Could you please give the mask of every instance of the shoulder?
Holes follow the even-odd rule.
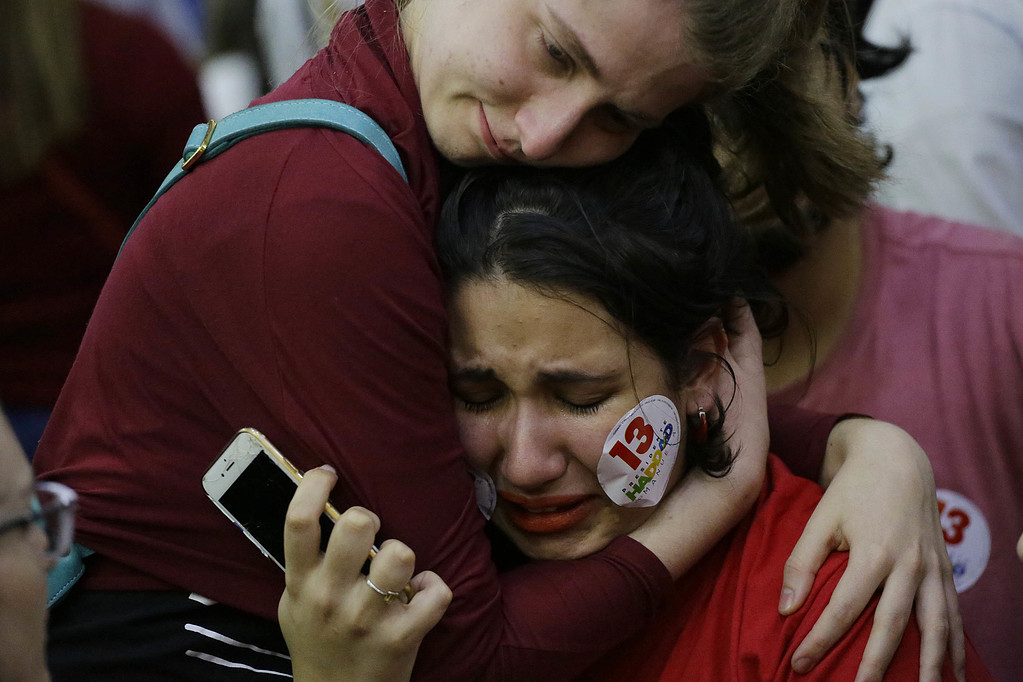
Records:
[[[326,269],[332,261],[349,262],[352,255],[347,250],[354,241],[403,253],[414,243],[419,251],[432,251],[432,225],[426,221],[424,208],[406,182],[381,155],[346,133],[320,128],[301,128],[263,133],[240,142],[214,158],[203,161],[158,200],[129,240],[125,255],[145,244],[162,260],[173,260],[199,275],[214,262],[230,261],[242,254],[285,255],[290,261],[321,262]]]
[[[809,676],[797,677],[791,670],[792,655],[822,614],[848,564],[848,553],[833,552],[819,570],[806,603],[795,614],[785,617],[778,615],[777,604],[785,562],[822,494],[819,486],[790,474],[777,459],[769,463],[768,477],[745,543],[740,579],[741,611],[746,619],[738,633],[738,657],[747,670],[754,660],[759,673],[775,679],[831,680],[853,678],[869,634],[877,598],[873,599],[852,626]],[[918,665],[919,634],[911,624],[888,673],[912,670],[915,677]],[[908,679],[894,673],[892,679]]]
[[[982,259],[992,264],[1001,261],[1011,266],[1023,265],[1023,238],[1008,232],[949,220],[937,216],[896,210],[873,204],[864,216],[863,228],[868,237],[881,241],[888,248],[896,248],[909,253],[942,255],[953,260],[972,259]]]

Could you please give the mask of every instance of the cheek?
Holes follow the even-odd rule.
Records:
[[[461,412],[456,413],[460,439],[465,449],[467,461],[475,468],[483,470],[489,470],[497,457],[498,449],[497,445],[498,441],[496,425],[490,420]]]
[[[616,407],[610,409],[602,410],[585,424],[567,424],[562,431],[567,435],[575,459],[579,461],[595,478],[599,461],[602,455],[604,443],[612,429],[625,411]]]
[[[37,651],[41,651],[45,638],[46,606],[46,571],[37,551],[26,543],[21,543],[27,545],[20,551],[10,551],[0,561],[0,651],[22,651],[26,660],[31,660]]]

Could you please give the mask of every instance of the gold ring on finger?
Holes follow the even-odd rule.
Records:
[[[385,603],[390,603],[396,599],[400,598],[401,594],[400,592],[391,591],[382,589],[372,582],[372,580],[367,576],[365,580],[368,587],[383,597]]]

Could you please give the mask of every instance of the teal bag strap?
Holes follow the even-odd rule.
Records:
[[[323,127],[347,133],[373,148],[390,163],[407,183],[407,177],[398,152],[386,133],[373,119],[356,108],[333,100],[317,99],[302,99],[270,103],[245,109],[227,116],[219,122],[212,121],[195,126],[183,151],[182,162],[172,169],[134,223],[121,245],[121,250],[146,213],[167,190],[190,171],[199,161],[211,159],[243,139],[265,132],[298,127]],[[68,592],[83,574],[85,569],[83,559],[95,552],[75,542],[68,554],[58,560],[48,577],[48,607],[52,607]]]
[[[181,164],[176,165],[165,178],[155,194],[137,218],[122,243],[121,250],[142,219],[163,193],[184,176],[200,161],[211,159],[240,141],[263,132],[300,127],[323,127],[347,133],[373,148],[390,163],[407,183],[407,178],[399,154],[385,131],[370,117],[356,108],[337,101],[322,99],[300,99],[276,102],[255,106],[230,114],[218,122],[213,121],[197,125],[190,135],[184,150]]]
[[[83,559],[93,554],[93,551],[77,543],[73,543],[68,554],[60,558],[48,574],[48,593],[47,608],[51,607],[61,599],[82,576],[85,570]]]

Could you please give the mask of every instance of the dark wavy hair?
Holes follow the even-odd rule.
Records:
[[[860,78],[867,79],[881,76],[898,67],[908,58],[912,51],[909,40],[905,35],[900,38],[898,45],[892,46],[879,46],[866,39],[863,32],[869,12],[875,0],[832,0],[830,12],[840,16],[843,3],[847,8],[847,13],[855,54],[855,62]]]
[[[450,293],[469,282],[502,278],[558,298],[577,294],[598,301],[631,337],[652,348],[668,370],[673,390],[684,386],[704,360],[692,347],[711,317],[726,320],[736,297],[748,299],[765,334],[779,334],[786,321],[781,299],[756,266],[750,235],[733,220],[731,207],[716,183],[717,165],[712,153],[709,125],[701,112],[690,110],[679,114],[671,126],[646,133],[623,158],[589,169],[486,169],[470,172],[445,202],[437,235],[437,251]],[[698,467],[712,475],[726,475],[734,459],[722,427],[726,408],[721,398],[715,395],[716,414],[711,417],[707,438],[698,443],[691,438],[686,451],[687,467]]]

